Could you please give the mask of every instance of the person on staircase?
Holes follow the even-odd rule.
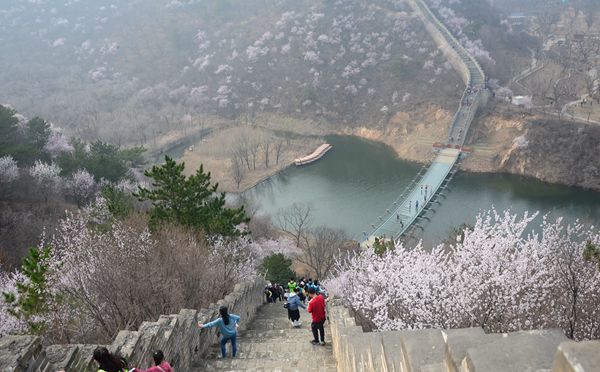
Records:
[[[265,289],[264,293],[266,297],[267,303],[273,303],[274,301],[272,290],[272,287],[270,282],[265,288]]]
[[[322,295],[316,293],[315,288],[308,288],[308,296],[310,299],[307,310],[311,315],[312,320],[311,327],[314,339],[310,342],[314,345],[320,344],[321,345],[325,345],[325,340],[324,323],[326,319],[325,300]]]
[[[288,315],[294,327],[301,327],[300,318],[300,314],[299,307],[306,309],[306,307],[301,301],[299,295],[300,290],[297,286],[288,298]]]
[[[318,280],[314,280],[313,285],[314,290],[315,288],[315,293],[318,295],[323,295],[323,297],[323,298],[327,298],[323,294],[323,291],[321,286]]]
[[[148,369],[143,370],[135,368],[130,372],[173,372],[172,368],[168,362],[164,360],[164,353],[160,350],[158,350],[153,353],[153,358],[156,365]]]
[[[284,301],[284,292],[285,294],[284,287],[280,284],[278,284],[277,287],[278,291],[279,301]]]
[[[220,318],[205,324],[199,322],[198,325],[201,329],[212,328],[218,326],[222,337],[220,344],[222,356],[224,359],[226,356],[226,345],[228,341],[231,341],[232,353],[232,357],[235,358],[237,353],[237,329],[240,318],[238,315],[232,314],[228,314],[228,310],[226,306],[221,306],[219,310]]]
[[[294,290],[297,286],[297,283],[295,279],[294,278],[290,278],[290,280],[287,285],[289,290],[289,292],[290,294],[294,292]]]
[[[300,283],[302,284],[297,287],[298,291],[298,295],[300,300],[304,305],[306,301],[306,292],[304,284]]]
[[[128,372],[128,368],[127,363],[125,359],[117,355],[110,353],[106,347],[97,347],[93,353],[93,358],[99,365],[98,372]]]

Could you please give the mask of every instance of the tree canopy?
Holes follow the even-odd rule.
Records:
[[[36,117],[21,125],[16,115],[16,111],[10,108],[0,105],[0,157],[7,155],[11,155],[20,165],[31,165],[37,160],[49,160],[50,156],[44,148],[47,142],[51,132],[49,123],[43,119]]]
[[[169,156],[165,156],[165,163],[159,166],[153,166],[151,170],[145,172],[146,176],[152,179],[153,189],[141,187],[136,195],[140,201],[151,201],[153,207],[150,212],[150,225],[155,226],[161,222],[169,222],[191,227],[202,230],[209,235],[235,236],[243,234],[237,227],[241,224],[249,222],[243,207],[234,209],[225,207],[225,194],[217,192],[218,184],[211,184],[211,172],[205,173],[201,165],[194,175],[187,177],[182,173],[185,168],[184,163],[178,164]]]
[[[296,277],[296,275],[292,268],[292,260],[281,253],[274,253],[262,259],[264,260],[259,267],[259,270],[261,273],[266,275],[266,279],[274,283],[285,283],[290,279],[288,278]]]
[[[50,248],[45,247],[40,249],[34,248],[31,249],[28,256],[23,260],[22,273],[27,280],[16,283],[16,292],[3,292],[4,300],[9,306],[9,313],[21,320],[26,322],[29,332],[36,334],[42,333],[44,327],[44,323],[36,318],[47,310],[48,299],[50,295],[47,289],[47,279],[48,263],[51,253]]]
[[[126,149],[122,149],[117,146],[99,141],[92,143],[86,150],[86,144],[78,140],[73,140],[74,151],[70,153],[63,153],[57,158],[63,175],[69,175],[80,169],[85,169],[92,174],[97,182],[102,178],[110,181],[115,182],[127,177],[130,167],[139,165],[143,163],[142,156],[143,152],[145,151],[143,147],[137,147]]]

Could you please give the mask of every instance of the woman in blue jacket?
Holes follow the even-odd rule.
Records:
[[[232,357],[236,357],[237,349],[237,345],[236,341],[237,335],[237,325],[240,320],[240,316],[233,314],[228,314],[228,310],[226,306],[220,306],[219,312],[221,317],[211,322],[204,324],[199,322],[198,325],[201,329],[212,328],[218,326],[222,336],[220,344],[223,359],[226,357],[226,345],[228,341],[231,341],[232,349]]]
[[[299,307],[306,309],[306,307],[301,301],[299,297],[299,293],[300,289],[296,287],[294,288],[294,292],[289,294],[288,301],[288,313],[289,317],[292,322],[293,326],[297,327],[301,326],[300,325],[299,321],[300,317]]]

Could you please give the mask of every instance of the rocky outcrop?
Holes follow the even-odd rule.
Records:
[[[511,173],[534,177],[544,181],[582,187],[596,190],[600,190],[600,164],[599,160],[600,148],[600,125],[552,120],[534,120],[526,124],[526,133],[519,145],[515,146],[503,156],[500,166],[500,170]]]

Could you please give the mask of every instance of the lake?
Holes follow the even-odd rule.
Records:
[[[244,195],[254,200],[261,213],[273,215],[295,203],[309,203],[313,210],[313,225],[323,225],[343,229],[352,238],[361,239],[363,230],[370,234],[372,222],[376,226],[379,216],[385,217],[387,208],[416,175],[421,165],[398,159],[393,150],[385,145],[355,137],[331,136],[326,139],[334,146],[322,159],[312,164],[300,167],[293,166],[247,191]],[[541,222],[541,215],[546,213],[553,217],[563,216],[568,221],[579,220],[583,222],[596,225],[600,224],[600,193],[567,186],[549,184],[533,179],[515,175],[459,172],[451,183],[451,189],[434,214],[430,214],[431,222],[426,224],[422,237],[426,245],[431,245],[446,237],[451,229],[465,223],[472,224],[478,212],[494,207],[498,210],[510,209],[517,213],[540,211],[537,223]]]

